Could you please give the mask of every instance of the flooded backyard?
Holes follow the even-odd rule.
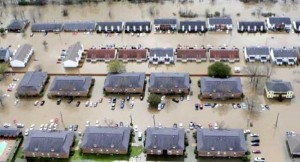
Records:
[[[169,128],[175,123],[182,123],[187,130],[190,121],[201,124],[206,128],[210,123],[223,121],[226,128],[240,128],[247,129],[247,117],[249,113],[245,110],[232,108],[231,103],[244,102],[246,101],[219,101],[223,106],[216,108],[207,107],[198,111],[194,110],[195,103],[206,102],[214,103],[217,101],[200,101],[198,97],[199,89],[197,85],[198,77],[192,77],[191,89],[193,93],[189,101],[186,99],[178,103],[174,103],[171,99],[178,96],[167,97],[166,108],[160,111],[149,109],[146,101],[148,93],[146,88],[144,101],[140,101],[139,96],[135,96],[135,105],[131,110],[129,102],[125,102],[125,108],[120,110],[120,99],[126,96],[118,96],[116,110],[112,111],[108,99],[114,95],[104,96],[102,92],[105,77],[94,77],[96,80],[91,99],[76,99],[69,105],[64,98],[60,105],[56,105],[56,99],[49,100],[46,95],[42,98],[32,99],[20,99],[19,103],[15,105],[16,100],[14,96],[15,90],[11,92],[6,91],[9,84],[13,82],[13,78],[21,79],[24,74],[15,74],[0,82],[0,89],[10,95],[5,100],[5,108],[0,107],[0,125],[6,122],[11,123],[15,120],[25,124],[27,129],[33,123],[38,127],[42,124],[48,123],[50,119],[56,118],[60,120],[59,127],[63,128],[73,124],[79,124],[79,131],[83,132],[88,119],[94,126],[97,119],[101,125],[124,122],[125,125],[129,125],[132,116],[132,123],[138,126],[139,130],[143,131],[149,126],[161,124]],[[9,33],[0,37],[0,47],[7,47],[11,45],[11,50],[15,50],[17,46],[26,43],[33,45],[35,61],[31,60],[26,68],[12,70],[21,71],[34,70],[37,65],[41,65],[43,70],[49,73],[70,74],[103,74],[107,72],[107,64],[102,62],[94,63],[85,63],[81,69],[65,70],[62,65],[56,63],[62,49],[67,49],[69,45],[80,41],[85,48],[104,46],[114,44],[118,47],[127,46],[136,46],[140,44],[145,47],[171,47],[176,48],[178,44],[192,46],[218,46],[239,47],[241,62],[229,65],[233,67],[244,67],[245,65],[242,49],[246,46],[250,46],[289,47],[300,46],[300,36],[292,32],[288,33],[277,33],[269,32],[265,34],[238,34],[235,27],[231,33],[210,32],[201,35],[197,34],[157,34],[153,33],[141,36],[126,34],[110,35],[91,33],[63,33],[57,34],[49,33],[45,37],[43,33],[36,33],[30,38],[30,26],[24,34],[18,33]],[[36,16],[36,22],[60,22],[80,20],[108,21],[145,20],[152,20],[156,17],[166,18],[173,17],[180,19],[177,12],[181,9],[189,9],[199,14],[198,19],[205,20],[205,13],[206,9],[212,12],[225,10],[225,15],[230,15],[234,22],[241,20],[264,20],[264,17],[252,16],[251,12],[255,12],[260,8],[265,12],[276,12],[279,16],[284,15],[289,16],[293,20],[299,20],[299,4],[293,4],[289,1],[286,5],[282,2],[278,3],[245,4],[235,0],[215,0],[215,2],[205,1],[196,1],[192,3],[183,4],[168,2],[161,4],[148,3],[139,5],[123,2],[108,4],[106,2],[95,4],[74,5],[70,6],[56,5],[41,6],[38,10],[32,6],[20,7],[9,6],[5,9],[1,8],[3,12],[1,19],[5,27],[13,18],[12,11],[17,8],[19,12],[24,12],[24,17],[31,20],[30,12],[40,12],[40,16]],[[275,67],[275,71],[272,75],[271,79],[280,79],[291,81],[296,97],[290,101],[280,102],[266,99],[263,95],[258,95],[260,102],[269,105],[271,109],[252,114],[250,119],[253,124],[251,131],[260,134],[262,144],[257,148],[248,146],[249,152],[259,148],[262,152],[261,156],[272,162],[293,162],[289,156],[285,141],[286,131],[292,130],[300,133],[299,123],[300,105],[299,95],[300,91],[300,67],[294,67]],[[207,74],[207,68],[211,63],[177,63],[173,65],[150,65],[146,63],[126,63],[127,72],[144,72],[148,74],[152,72],[187,72],[191,74]],[[223,162],[225,159],[195,159],[194,152],[195,143],[191,133],[188,133],[189,145],[187,149],[188,156],[183,159],[155,159],[155,161],[176,161]],[[242,78],[243,89],[247,98],[254,92],[249,85],[249,78]],[[85,101],[96,101],[103,97],[103,102],[96,107],[85,107]],[[33,106],[36,100],[45,100],[45,106]],[[153,6],[158,14],[152,17],[148,11]],[[69,10],[69,16],[63,17],[61,11],[65,8]],[[132,161],[144,161],[144,155],[140,158],[134,159]],[[78,108],[75,105],[78,100],[82,102]],[[275,127],[276,119],[279,113],[277,128]],[[230,162],[239,162],[240,160],[229,159]],[[48,43],[47,48],[43,44],[43,40]],[[49,91],[47,86],[45,94]],[[107,16],[111,11],[111,17]]]

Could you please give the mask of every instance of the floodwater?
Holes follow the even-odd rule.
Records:
[[[192,88],[193,94],[188,101],[186,100],[177,104],[171,101],[171,97],[167,99],[166,108],[161,111],[149,110],[145,98],[142,102],[136,96],[134,108],[130,110],[128,101],[125,105],[125,109],[121,110],[118,103],[116,110],[112,111],[108,102],[108,95],[97,108],[87,108],[83,105],[87,100],[96,101],[103,97],[102,90],[105,77],[95,77],[96,82],[91,99],[79,99],[82,101],[80,107],[75,107],[76,100],[69,104],[64,100],[58,107],[56,101],[47,99],[46,94],[43,98],[35,99],[20,99],[19,103],[15,105],[14,92],[6,92],[11,96],[5,99],[5,107],[0,109],[0,124],[7,122],[12,123],[15,119],[28,127],[34,123],[37,127],[53,118],[63,119],[63,123],[66,127],[72,124],[79,124],[79,130],[83,132],[85,123],[88,120],[95,124],[95,120],[99,120],[101,125],[113,122],[118,123],[122,121],[126,124],[130,124],[130,115],[134,125],[138,125],[140,131],[144,131],[146,127],[154,125],[153,114],[156,125],[161,124],[169,127],[176,123],[183,123],[186,129],[189,122],[193,121],[207,127],[209,123],[223,120],[227,128],[247,128],[247,111],[233,109],[228,105],[232,102],[220,102],[226,106],[215,109],[209,108],[199,111],[194,111],[194,104],[200,102],[198,98],[199,90],[196,77],[192,77]],[[85,62],[82,68],[74,70],[65,70],[61,64],[55,64],[61,50],[78,41],[82,42],[85,48],[115,44],[118,47],[127,45],[128,46],[141,44],[145,47],[175,47],[179,44],[193,46],[209,45],[217,47],[226,45],[230,47],[235,46],[239,48],[250,45],[266,45],[272,47],[288,47],[299,46],[300,36],[292,32],[288,33],[238,34],[235,28],[230,34],[210,32],[204,35],[194,34],[151,34],[139,37],[127,34],[113,35],[108,36],[94,33],[89,34],[79,33],[75,35],[71,33],[62,33],[58,34],[50,33],[46,36],[42,33],[36,33],[30,38],[30,29],[24,34],[9,33],[4,36],[0,37],[0,46],[5,47],[11,45],[11,49],[15,50],[19,44],[28,43],[33,45],[35,52],[34,56],[38,61],[31,60],[26,69],[13,69],[19,71],[34,70],[36,65],[42,65],[43,70],[52,73],[71,73],[75,74],[94,73],[106,73],[106,64],[102,62],[93,64]],[[153,20],[147,10],[153,6],[157,12],[156,17],[177,17],[179,9],[190,9],[200,15],[199,19],[205,20],[205,10],[212,12],[225,10],[225,15],[230,15],[235,23],[238,20],[263,20],[263,17],[252,16],[251,14],[261,7],[263,12],[275,12],[279,15],[289,16],[294,20],[299,19],[297,12],[299,4],[283,3],[277,3],[243,4],[236,0],[215,0],[215,2],[207,1],[195,1],[194,3],[182,4],[167,2],[163,4],[155,4],[151,3],[135,5],[127,2],[122,2],[109,4],[105,3],[66,6],[58,5],[49,5],[37,9],[29,6],[23,7],[12,7],[2,8],[3,13],[1,19],[5,27],[12,18],[12,10],[17,9],[30,19],[31,12],[35,13],[36,21],[43,22],[85,20],[93,20],[97,21],[106,20]],[[261,146],[257,148],[249,147],[249,151],[259,148],[262,152],[261,156],[272,162],[287,162],[292,161],[288,154],[285,142],[285,132],[289,130],[300,132],[299,124],[300,120],[298,116],[300,102],[297,98],[300,93],[300,69],[296,67],[277,67],[271,78],[291,81],[295,92],[296,98],[290,101],[279,102],[265,99],[264,96],[258,95],[261,103],[270,105],[271,109],[250,116],[253,123],[251,130],[261,135]],[[161,71],[170,72],[188,72],[192,74],[205,74],[210,63],[177,63],[173,66],[160,65],[154,66],[147,63],[126,63],[126,71],[144,72],[148,73]],[[195,161],[193,150],[195,145],[190,133],[188,133],[190,144],[187,148],[188,156],[183,161]],[[23,74],[8,77],[0,85],[0,89],[5,91],[14,77],[21,79]],[[253,92],[249,86],[247,78],[242,78],[243,86],[246,96],[250,96]],[[34,100],[47,100],[44,106],[33,106]],[[245,66],[241,50],[241,62],[229,65],[241,67]],[[220,162],[225,160],[210,159],[200,159],[201,162]],[[69,17],[62,17],[61,11],[66,7],[69,12]],[[276,128],[274,126],[278,112],[279,116],[278,124]],[[43,41],[48,42],[48,47],[44,48]],[[145,161],[141,159],[133,159],[137,161]],[[38,10],[41,12],[40,17],[38,17]],[[242,13],[238,18],[236,13]],[[111,11],[111,18],[107,15]],[[60,128],[64,127],[61,122]],[[237,160],[228,160],[234,162]]]

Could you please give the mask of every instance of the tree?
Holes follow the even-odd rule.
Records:
[[[117,60],[112,60],[112,62],[111,60],[107,66],[109,74],[110,73],[121,73],[126,71],[125,68],[125,66],[121,61]]]
[[[3,102],[5,98],[4,93],[1,89],[0,92],[0,103],[1,107],[4,107],[4,103]]]
[[[5,29],[2,27],[1,29],[0,27],[0,31],[1,35],[4,35]]]
[[[34,69],[36,71],[41,72],[42,70],[43,69],[41,64],[39,64],[35,66]]]
[[[5,75],[4,76],[5,73],[8,69],[8,64],[4,63],[1,63],[0,66],[0,81]]]
[[[221,62],[215,62],[215,63],[209,66],[208,69],[208,74],[210,77],[221,78],[226,78],[231,76],[231,67],[228,65]]]
[[[150,105],[150,107],[155,108],[157,108],[158,105],[161,101],[161,96],[156,94],[151,93],[148,97],[147,101]]]
[[[44,49],[47,49],[48,45],[48,44],[45,39],[43,42]]]
[[[248,114],[247,121],[247,127],[249,126],[250,122],[251,119],[254,114],[259,112],[263,109],[262,108],[260,104],[260,101],[258,97],[259,96],[254,94],[248,97],[246,97],[246,99],[247,109],[246,109]]]

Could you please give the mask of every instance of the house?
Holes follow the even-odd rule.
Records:
[[[119,21],[115,21],[117,22],[98,22],[97,25],[97,32],[102,33],[122,33],[123,29],[123,22]]]
[[[125,23],[125,33],[150,33],[151,31],[151,22],[149,21],[130,21]]]
[[[203,62],[207,60],[206,51],[206,49],[204,48],[197,48],[189,47],[183,48],[181,47],[176,49],[177,61],[185,62],[190,61]]]
[[[188,94],[190,90],[190,78],[188,73],[151,73],[149,83],[149,92],[153,93],[162,94]]]
[[[118,51],[114,48],[104,48],[96,49],[93,48],[86,50],[87,56],[86,61],[90,62],[103,61],[108,62],[115,59],[116,57],[116,51]]]
[[[166,128],[148,127],[146,131],[146,138],[145,147],[144,149],[146,154],[151,155],[184,155],[185,147],[184,139],[185,139],[184,129],[182,128]]]
[[[29,61],[29,60],[33,54],[33,49],[31,45],[27,44],[23,44],[22,46],[18,46],[18,49],[13,52],[13,54],[12,58],[10,62],[11,67],[25,67]]]
[[[203,77],[202,77],[200,81],[200,95],[202,98],[211,99],[238,99],[243,97],[243,91],[241,82],[240,78],[236,77],[227,78],[223,79],[219,78]]]
[[[59,23],[53,22],[51,23],[33,23],[31,27],[31,31],[34,32],[61,32],[63,29],[63,23]]]
[[[23,155],[27,158],[65,158],[63,159],[69,158],[72,144],[73,144],[75,137],[74,132],[72,131],[49,131],[35,130],[31,130],[29,133],[28,137],[25,139],[23,147]]]
[[[134,61],[138,62],[147,61],[148,51],[148,49],[140,49],[132,48],[128,49],[124,48],[122,48],[118,50],[118,60],[122,60],[123,62]]]
[[[168,64],[174,63],[174,52],[173,48],[151,48],[149,51],[149,62],[153,64],[157,64],[161,63]]]
[[[180,21],[178,32],[183,33],[199,33],[197,32],[205,33],[207,30],[206,26],[206,22],[204,21],[196,20],[194,21]]]
[[[213,18],[209,18],[208,21],[208,30],[213,31],[221,31],[232,30],[233,26],[232,23],[232,19],[228,17],[215,17]]]
[[[14,138],[18,137],[22,135],[22,131],[21,130],[17,128],[13,128],[9,127],[10,128],[0,127],[0,141],[2,137],[3,138],[6,138],[4,139],[10,138]]]
[[[288,149],[289,152],[292,157],[299,157],[300,155],[300,135],[298,134],[294,134],[296,135],[289,135],[286,137],[286,141]]]
[[[128,73],[112,74],[108,75],[105,80],[103,90],[108,93],[138,93],[142,94],[144,91],[145,84],[145,80],[146,76],[145,73],[135,73],[131,72],[133,73]]]
[[[60,96],[65,97],[63,96],[69,97],[67,96],[80,97],[87,97],[89,94],[90,89],[93,83],[93,81],[91,77],[89,76],[56,76],[52,82],[52,83],[49,90],[48,96],[51,97],[56,96]]]
[[[294,21],[293,24],[294,29],[295,33],[300,33],[300,21]]]
[[[12,20],[9,25],[8,25],[6,29],[10,32],[21,32],[25,30],[28,26],[30,22],[28,21],[30,20]]]
[[[154,31],[157,32],[173,32],[177,30],[177,20],[175,19],[154,19]]]
[[[237,48],[213,48],[215,49],[210,49],[209,52],[209,60],[212,61],[218,62],[219,61],[227,61],[231,63],[235,62],[239,62],[240,61],[239,54],[239,49]]]
[[[288,17],[268,17],[266,21],[268,29],[274,31],[282,31],[284,30],[288,32],[292,29],[292,23],[290,18]]]
[[[7,48],[0,48],[0,62],[5,62],[9,61],[9,60],[11,53],[9,49]]]
[[[245,154],[247,150],[247,146],[244,133],[242,129],[197,129],[197,155],[200,157],[243,157]]]
[[[63,66],[66,68],[75,68],[79,66],[79,61],[81,60],[83,51],[84,51],[83,45],[79,42],[76,43],[70,46],[67,50],[64,55],[65,55],[65,58],[63,60]]]
[[[266,28],[265,23],[264,21],[238,21],[237,24],[237,28],[238,32],[242,33],[243,32],[254,33],[259,32],[263,33],[266,32]]]
[[[298,57],[298,50],[294,48],[272,48],[270,54],[271,58],[273,63],[277,65],[295,65],[297,63]]]
[[[20,96],[37,96],[41,95],[41,93],[48,77],[48,76],[47,72],[33,71],[29,71],[27,72],[26,72],[19,84],[17,88],[17,95]]]
[[[130,141],[131,132],[131,128],[127,127],[107,127],[87,126],[84,132],[82,141],[80,145],[80,149],[81,149],[83,153],[96,154],[127,154],[128,152]]]
[[[258,46],[257,47],[253,46],[248,46],[250,47],[245,47],[244,49],[244,53],[246,62],[254,62],[259,61],[263,63],[267,63],[266,62],[270,61],[270,50],[269,48],[265,46],[260,46],[262,47]]]
[[[64,23],[64,28],[63,28],[65,32],[91,32],[95,31],[97,23],[93,21],[77,21],[75,22],[68,22]]]
[[[271,80],[266,82],[265,90],[267,98],[277,98],[281,99],[285,98],[290,99],[294,97],[294,92],[291,83],[289,81],[275,80]]]

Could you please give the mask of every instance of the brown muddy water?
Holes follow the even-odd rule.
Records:
[[[79,130],[83,132],[85,123],[88,119],[93,125],[98,119],[101,125],[105,125],[111,121],[117,123],[122,122],[129,124],[131,114],[133,124],[138,126],[142,132],[149,126],[153,126],[153,115],[155,115],[156,126],[159,122],[164,126],[170,126],[174,123],[183,123],[186,129],[189,122],[193,121],[207,127],[209,123],[223,120],[227,128],[247,128],[247,111],[239,109],[232,109],[228,104],[238,101],[219,102],[225,106],[215,109],[209,108],[199,111],[194,111],[194,104],[200,102],[198,98],[199,90],[196,77],[192,77],[192,88],[193,94],[188,101],[186,100],[177,104],[171,101],[171,97],[167,99],[166,108],[161,111],[149,110],[146,100],[141,101],[136,96],[134,109],[130,109],[127,101],[124,110],[120,109],[118,103],[116,110],[112,111],[108,102],[108,95],[97,108],[87,108],[83,105],[87,100],[96,101],[103,97],[102,88],[105,77],[95,77],[96,81],[92,97],[88,99],[80,99],[81,103],[80,107],[75,107],[77,98],[70,105],[65,100],[57,107],[55,100],[50,100],[46,97],[35,99],[21,99],[18,104],[14,105],[15,100],[13,96],[14,92],[7,92],[11,96],[6,98],[4,108],[0,108],[0,124],[7,122],[12,123],[14,119],[25,124],[27,128],[33,123],[37,126],[49,122],[50,119],[63,117],[64,125],[79,124]],[[292,33],[275,33],[271,32],[264,34],[238,34],[235,28],[230,34],[210,32],[204,35],[194,34],[150,34],[140,37],[123,34],[106,36],[106,35],[93,33],[89,34],[79,33],[75,35],[71,33],[49,34],[45,36],[41,33],[36,33],[30,38],[30,29],[24,34],[9,33],[4,36],[0,37],[0,44],[2,48],[12,45],[11,49],[15,50],[18,44],[28,43],[33,45],[35,52],[34,56],[38,61],[31,60],[26,69],[13,69],[19,71],[33,70],[35,66],[40,64],[44,70],[50,73],[73,73],[77,74],[92,73],[106,73],[106,63],[84,63],[83,68],[72,70],[65,70],[61,64],[55,64],[61,50],[78,41],[82,42],[85,48],[114,44],[118,46],[128,46],[141,44],[146,47],[175,47],[179,44],[194,46],[209,45],[217,47],[226,45],[230,47],[235,46],[239,48],[250,45],[266,45],[272,47],[288,47],[299,46],[300,38],[298,34]],[[205,10],[212,12],[224,10],[226,15],[230,15],[235,23],[238,20],[264,20],[263,17],[252,16],[251,12],[256,12],[259,7],[264,12],[275,12],[279,15],[286,15],[295,20],[299,19],[299,4],[283,3],[276,3],[244,4],[234,0],[215,0],[215,4],[208,1],[195,1],[194,3],[182,4],[167,2],[163,4],[154,4],[150,3],[136,5],[125,2],[108,4],[106,3],[65,6],[59,5],[49,5],[37,9],[30,6],[1,8],[2,14],[1,20],[5,27],[12,18],[12,11],[16,9],[22,13],[24,10],[24,17],[31,19],[30,13],[35,12],[37,22],[43,22],[85,20],[105,21],[112,20],[154,20],[147,11],[153,6],[157,12],[156,17],[166,18],[173,17],[179,18],[177,12],[181,9],[190,9],[199,14],[199,19],[205,20]],[[271,78],[288,80],[292,82],[296,97],[290,101],[279,102],[265,99],[261,94],[259,98],[261,103],[270,105],[271,110],[266,110],[251,116],[253,124],[251,130],[261,135],[261,146],[257,148],[249,146],[249,150],[260,149],[262,152],[261,156],[272,162],[292,162],[288,154],[285,141],[285,132],[289,130],[300,132],[299,122],[300,102],[297,98],[300,93],[300,69],[296,67],[277,67]],[[168,67],[164,65],[150,66],[146,63],[130,63],[126,64],[127,71],[144,72],[148,73],[161,71],[170,72],[188,72],[192,74],[205,74],[210,63],[177,63]],[[195,160],[193,150],[195,145],[189,132],[190,145],[187,149],[188,157],[184,161],[218,162],[227,161],[227,159],[205,159]],[[0,89],[6,92],[7,86],[11,83],[14,77],[21,79],[23,75],[18,74],[10,77],[0,83]],[[246,96],[250,96],[253,92],[249,86],[247,78],[242,78],[243,86]],[[34,100],[47,100],[44,106],[33,106]],[[241,62],[232,64],[230,66],[245,66],[241,50]],[[69,12],[69,17],[62,17],[61,11],[66,7]],[[279,116],[278,124],[276,128],[274,126],[278,112]],[[43,40],[48,43],[47,49],[43,45]],[[133,161],[145,161],[141,159],[133,159]],[[107,17],[111,11],[112,18]],[[38,9],[41,15],[38,19]],[[60,128],[65,127],[60,122]],[[239,12],[241,16],[235,16]],[[146,89],[145,98],[148,94]],[[234,162],[237,160],[228,160]]]

